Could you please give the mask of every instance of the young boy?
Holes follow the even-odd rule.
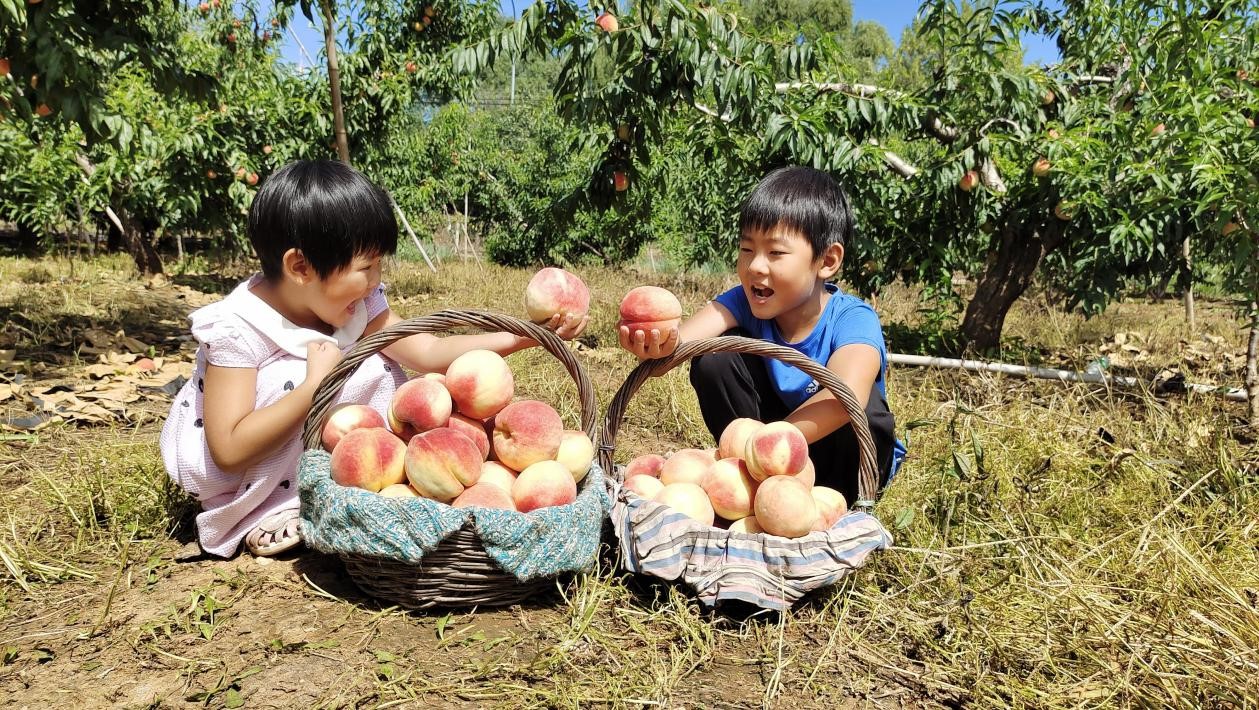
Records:
[[[740,239],[737,272],[741,284],[720,295],[671,332],[630,333],[626,327],[620,327],[620,345],[642,359],[670,355],[680,342],[729,334],[742,335],[793,348],[833,371],[864,406],[876,449],[880,487],[889,479],[898,445],[885,393],[886,350],[879,320],[871,306],[827,282],[840,271],[846,243],[853,235],[853,215],[845,192],[828,174],[806,167],[786,167],[773,171],[760,182],[742,206],[739,222]],[[716,440],[735,418],[747,417],[766,422],[785,419],[798,427],[810,443],[810,456],[817,470],[817,483],[842,491],[851,507],[858,499],[857,475],[858,449],[847,412],[834,396],[801,371],[776,359],[737,353],[716,353],[693,358],[690,377],[707,427]]]

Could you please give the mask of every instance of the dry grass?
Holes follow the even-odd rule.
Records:
[[[855,576],[788,615],[745,619],[709,614],[676,587],[646,584],[604,568],[566,588],[560,605],[445,617],[406,614],[336,599],[353,593],[334,570],[275,577],[247,560],[203,564],[197,577],[169,557],[188,533],[186,500],[166,483],[156,446],[157,426],[43,431],[36,440],[0,442],[0,694],[50,702],[63,674],[86,671],[73,660],[85,645],[116,661],[104,684],[126,675],[169,683],[148,696],[120,691],[108,704],[235,706],[236,699],[282,706],[388,706],[413,704],[530,707],[957,705],[984,707],[1255,707],[1259,693],[1259,453],[1238,428],[1242,407],[1206,397],[1166,397],[956,373],[895,369],[889,382],[893,408],[910,439],[911,458],[876,508],[897,543]],[[79,263],[0,259],[0,309],[23,328],[9,332],[34,363],[73,369],[73,327],[89,319],[103,324],[177,321],[190,307],[173,299],[183,290],[139,288],[116,259]],[[1090,322],[1032,301],[1013,312],[1006,332],[1030,351],[1063,363],[1080,362],[1116,332],[1142,332],[1146,370],[1190,364],[1179,304],[1124,303]],[[516,314],[529,272],[447,260],[438,274],[401,263],[390,280],[396,307],[404,316],[467,306]],[[633,364],[614,347],[615,304],[632,283],[669,286],[691,310],[730,282],[719,278],[580,268],[593,293],[592,324],[582,355],[604,406]],[[645,385],[631,405],[617,445],[619,460],[648,451],[707,444],[696,401],[680,371]],[[576,423],[572,385],[545,352],[512,356],[521,391],[559,403],[567,421]],[[1241,352],[1242,333],[1229,310],[1210,307],[1198,316],[1228,351]],[[885,321],[922,327],[913,293],[893,289],[879,300]],[[156,344],[167,355],[180,351],[175,335]],[[283,598],[287,628],[267,599]],[[296,687],[286,695],[264,695],[287,682]],[[42,298],[24,298],[35,283]]]

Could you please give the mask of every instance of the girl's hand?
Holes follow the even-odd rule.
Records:
[[[562,339],[571,340],[579,336],[585,329],[589,320],[589,314],[578,315],[574,314],[556,314],[547,321],[540,324],[545,328],[554,332]]]
[[[662,331],[655,329],[649,331],[635,330],[632,334],[628,326],[620,325],[618,329],[619,342],[620,346],[637,356],[640,360],[661,358],[672,354],[679,342],[679,331],[677,327]]]
[[[325,341],[315,341],[307,344],[307,355],[306,380],[317,385],[342,359],[342,354],[338,347],[333,343]]]

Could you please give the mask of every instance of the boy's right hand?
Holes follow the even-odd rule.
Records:
[[[675,327],[665,331],[654,329],[648,331],[636,330],[632,333],[627,326],[622,325],[618,327],[619,342],[620,346],[637,356],[640,360],[661,358],[672,354],[679,342],[679,329]]]
[[[316,341],[307,344],[307,360],[306,375],[307,381],[317,384],[342,360],[342,353],[335,343],[324,341]]]

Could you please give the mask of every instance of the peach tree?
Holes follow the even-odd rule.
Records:
[[[924,3],[919,24],[923,85],[901,89],[861,82],[832,39],[782,41],[746,30],[736,14],[689,0],[644,1],[610,23],[611,11],[556,0],[533,5],[507,29],[455,53],[458,68],[479,72],[499,57],[524,52],[555,52],[564,62],[553,90],[561,117],[588,127],[586,142],[609,147],[593,171],[592,187],[604,182],[609,163],[634,173],[665,140],[670,120],[682,121],[693,164],[711,163],[726,185],[741,183],[785,162],[809,164],[837,175],[854,195],[862,232],[847,261],[849,279],[871,285],[901,277],[944,299],[956,298],[950,280],[955,271],[978,275],[960,326],[961,345],[987,351],[998,347],[1006,313],[1037,276],[1063,291],[1070,303],[1095,313],[1128,282],[1181,268],[1184,240],[1199,244],[1199,261],[1221,265],[1230,287],[1252,301],[1257,292],[1252,195],[1255,181],[1255,91],[1249,75],[1255,55],[1255,2],[1071,1],[1052,7],[1033,2],[992,0],[962,5],[939,0]],[[1030,30],[1058,38],[1063,60],[1049,68],[1023,64],[1019,36]],[[732,218],[714,226],[695,224],[699,238],[730,245]],[[722,150],[745,141],[752,141],[755,151]]]

